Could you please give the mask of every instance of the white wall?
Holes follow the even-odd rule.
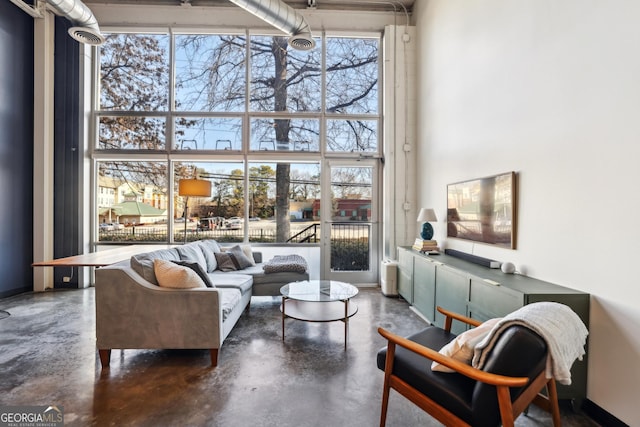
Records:
[[[477,3],[464,0],[417,0],[413,18],[418,28],[419,61],[418,150],[419,174],[418,205],[437,207],[438,218],[445,218],[447,183],[514,170],[519,174],[518,250],[502,250],[446,238],[444,222],[436,223],[437,237],[445,246],[517,264],[518,269],[534,277],[591,293],[588,399],[630,425],[640,425],[640,332],[640,280],[637,273],[640,232],[635,216],[640,214],[640,53],[640,2],[629,1],[529,0],[485,0]]]

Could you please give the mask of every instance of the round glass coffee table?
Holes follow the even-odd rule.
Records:
[[[345,349],[347,348],[348,326],[349,318],[357,313],[358,307],[349,300],[358,294],[358,288],[350,284],[331,280],[309,280],[289,283],[281,288],[282,302],[280,309],[282,313],[282,340],[285,336],[285,321],[286,317],[309,322],[323,322],[342,321],[345,325]]]

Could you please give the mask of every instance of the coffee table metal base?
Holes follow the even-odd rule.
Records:
[[[285,337],[285,318],[289,317],[298,320],[310,322],[325,322],[342,321],[345,325],[345,351],[347,347],[348,331],[348,326],[349,318],[356,314],[358,310],[357,305],[349,300],[342,301],[320,302],[316,302],[295,300],[284,297],[280,309],[282,313],[282,336],[283,342]]]

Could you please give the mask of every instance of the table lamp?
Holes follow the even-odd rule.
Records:
[[[437,218],[433,209],[429,208],[421,208],[417,220],[419,222],[424,221],[423,227],[420,235],[423,240],[431,240],[433,236],[433,228],[429,222],[430,221],[436,222]]]

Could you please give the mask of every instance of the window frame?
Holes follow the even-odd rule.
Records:
[[[169,35],[169,90],[167,111],[144,111],[102,110],[98,109],[100,98],[100,50],[97,49],[93,65],[91,121],[93,125],[89,149],[92,162],[92,174],[95,184],[93,188],[93,209],[97,209],[98,188],[97,163],[105,161],[167,161],[167,189],[168,207],[167,211],[168,243],[174,243],[173,219],[175,215],[174,162],[243,162],[245,175],[244,190],[244,206],[248,208],[248,168],[260,162],[269,163],[285,162],[294,163],[320,163],[321,172],[326,159],[382,158],[384,129],[383,116],[383,31],[360,32],[324,31],[318,32],[321,43],[321,106],[319,112],[281,112],[251,111],[249,98],[251,93],[250,80],[251,60],[250,44],[252,35],[269,36],[282,35],[273,30],[229,29],[201,29],[162,27],[104,27],[103,33],[164,34]],[[244,35],[247,41],[246,48],[245,74],[246,78],[244,112],[228,112],[184,111],[175,108],[175,35]],[[351,114],[326,112],[326,39],[330,37],[361,38],[375,39],[378,44],[377,81],[377,114]],[[251,121],[255,119],[319,120],[319,151],[260,151],[251,149]],[[153,150],[147,149],[99,149],[99,118],[107,116],[157,117],[165,120],[165,148]],[[226,118],[241,119],[241,150],[181,150],[176,148],[175,119],[184,117],[203,118]],[[340,152],[327,150],[327,124],[329,120],[372,120],[377,123],[376,150],[369,152]],[[94,230],[98,230],[98,216],[93,214]],[[244,241],[248,242],[248,229],[244,226]],[[93,243],[102,245],[95,231]],[[329,194],[328,190],[321,187],[321,194]]]

